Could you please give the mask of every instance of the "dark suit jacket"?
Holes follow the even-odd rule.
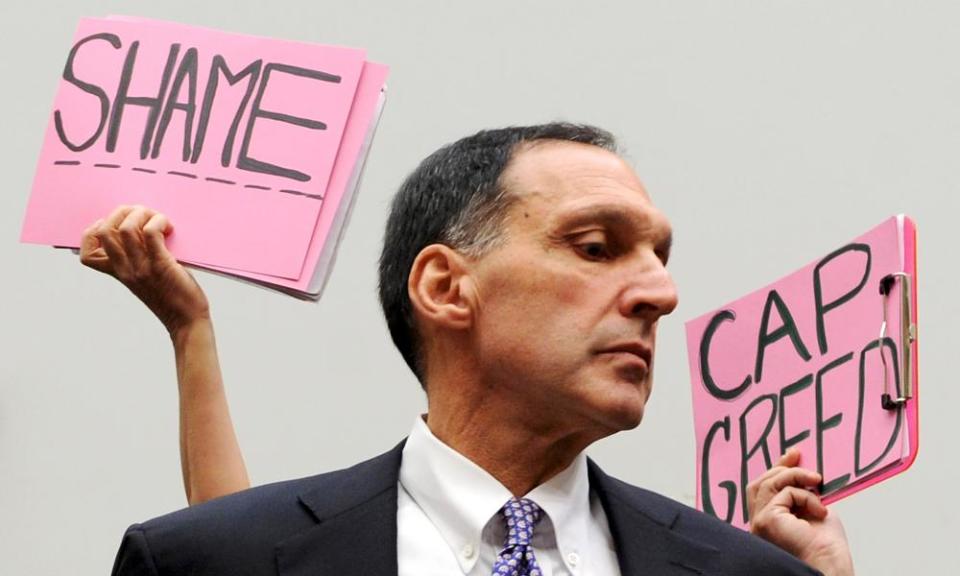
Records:
[[[389,452],[345,470],[259,487],[192,507],[128,528],[114,564],[114,575],[295,575],[397,575],[397,485],[403,443]],[[779,548],[674,501],[607,476],[591,461],[589,465],[590,486],[600,498],[609,522],[623,575],[666,576],[812,575],[819,574]]]

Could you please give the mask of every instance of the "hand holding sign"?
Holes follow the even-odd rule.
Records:
[[[852,559],[843,527],[836,515],[829,513],[817,494],[811,491],[823,481],[821,475],[813,471],[797,467],[801,454],[798,449],[790,449],[772,468],[748,485],[747,494],[751,524],[751,532],[779,546],[824,573],[833,576],[854,575]]]
[[[81,241],[80,258],[83,264],[115,277],[134,293],[158,317],[172,336],[180,329],[209,318],[209,306],[205,294],[187,270],[177,262],[166,247],[165,238],[173,229],[168,219],[162,214],[141,206],[120,206],[104,220],[99,221],[85,230]]]

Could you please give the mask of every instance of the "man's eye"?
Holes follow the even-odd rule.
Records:
[[[589,258],[597,260],[609,257],[609,251],[606,244],[599,242],[590,242],[588,243],[580,244],[579,247],[580,252]]]
[[[665,267],[669,260],[669,251],[657,250],[655,253],[660,260]]]

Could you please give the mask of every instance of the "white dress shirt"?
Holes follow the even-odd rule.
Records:
[[[498,513],[503,505],[513,496],[508,489],[487,472],[433,436],[422,417],[418,417],[403,450],[398,489],[398,565],[400,576],[490,576],[495,560],[504,543],[505,528]],[[620,574],[606,516],[598,499],[589,489],[586,455],[580,453],[569,467],[523,496],[536,502],[544,513],[534,532],[532,543],[535,556],[544,576],[616,576]]]

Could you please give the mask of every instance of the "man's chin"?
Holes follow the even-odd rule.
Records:
[[[639,426],[642,420],[644,411],[643,407],[641,407],[637,410],[624,410],[617,413],[612,420],[611,426],[616,432],[630,430]]]
[[[629,392],[614,398],[610,398],[607,406],[603,406],[603,420],[606,427],[610,430],[610,434],[635,428],[641,423],[644,413],[647,395],[644,389],[633,388]]]

